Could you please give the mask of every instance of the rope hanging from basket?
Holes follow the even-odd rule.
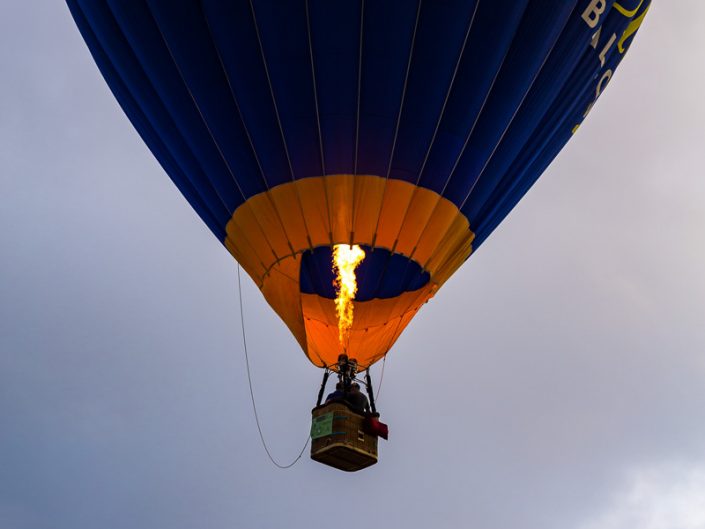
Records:
[[[306,442],[298,454],[292,462],[288,464],[281,464],[272,456],[263,434],[258,414],[253,388],[245,328],[241,279],[241,268],[238,262],[237,267],[238,293],[241,327],[248,383],[252,406],[255,420],[261,443],[270,461],[279,469],[287,469],[292,467],[300,460],[307,448],[310,440],[310,435],[307,435]]]

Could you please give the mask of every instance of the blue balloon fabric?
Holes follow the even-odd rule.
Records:
[[[255,280],[315,365],[332,365],[338,353],[331,282],[331,246],[342,243],[359,244],[367,249],[368,260],[360,271],[359,314],[350,344],[362,366],[381,359],[419,308],[486,239],[524,195],[576,131],[606,87],[644,19],[651,0],[105,0],[67,0],[71,13],[99,68],[129,119],[194,210]]]

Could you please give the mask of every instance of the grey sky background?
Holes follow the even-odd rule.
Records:
[[[358,474],[345,474],[304,459],[288,472],[274,469],[261,448],[250,405],[240,333],[235,263],[172,185],[115,103],[61,1],[6,2],[0,22],[0,529],[309,528],[313,526],[511,529],[705,529],[705,104],[705,4],[699,0],[656,1],[629,54],[583,127],[538,183],[487,242],[420,313],[389,355],[379,405],[391,431],[378,465]],[[255,390],[265,433],[275,457],[290,461],[305,442],[320,377],[247,277],[243,291]]]

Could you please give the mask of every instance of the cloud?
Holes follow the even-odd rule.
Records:
[[[694,466],[687,466],[683,464],[671,464],[641,468],[633,472],[627,481],[626,486],[615,495],[608,509],[579,529],[705,529],[705,462]]]

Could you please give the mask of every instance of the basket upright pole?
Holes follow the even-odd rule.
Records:
[[[327,368],[324,373],[323,378],[320,389],[318,395],[316,407],[317,405],[317,407],[321,405],[324,393],[328,378],[329,378],[330,372]]]

